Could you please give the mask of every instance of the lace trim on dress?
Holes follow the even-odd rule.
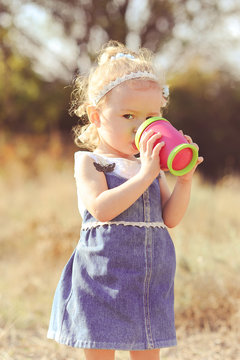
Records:
[[[145,227],[149,228],[150,227],[162,228],[166,228],[166,225],[162,222],[135,222],[119,221],[115,221],[103,222],[98,221],[94,222],[90,222],[84,223],[82,225],[82,230],[85,230],[98,227],[100,226],[109,225],[119,225],[128,226]]]

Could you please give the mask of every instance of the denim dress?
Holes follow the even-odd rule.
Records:
[[[156,178],[149,187],[135,203],[122,213],[108,222],[100,222],[91,215],[83,206],[80,199],[79,209],[82,215],[82,225],[79,242],[63,271],[55,293],[48,333],[48,337],[60,343],[74,347],[85,348],[127,350],[142,350],[176,346],[176,337],[174,321],[174,280],[176,264],[175,251],[173,243],[167,229],[163,222],[162,217],[159,182]],[[134,166],[133,173],[139,171],[140,163],[124,159],[107,158],[93,153],[88,153],[95,161],[97,171],[104,171],[109,189],[123,184],[129,177],[121,171],[122,163],[126,161],[131,174],[131,162]],[[82,152],[76,152],[75,157],[75,176],[77,181],[78,171],[77,163]]]

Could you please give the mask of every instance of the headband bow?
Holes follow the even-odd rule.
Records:
[[[116,55],[112,56],[111,56],[110,60],[116,60],[122,58],[127,58],[133,60],[131,59],[135,59],[135,57],[133,55],[124,53],[117,53]]]

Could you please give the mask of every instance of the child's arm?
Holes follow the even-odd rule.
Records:
[[[160,188],[162,203],[162,210],[163,220],[167,227],[171,228],[176,226],[182,219],[187,209],[189,202],[190,198],[192,181],[192,177],[198,165],[203,161],[203,157],[199,157],[196,166],[187,174],[183,176],[178,177],[172,194],[170,194],[164,173],[159,180]]]
[[[159,157],[159,151],[164,144],[160,143],[153,148],[154,143],[160,136],[156,134],[150,138],[150,135],[146,136],[144,141],[142,143],[141,170],[134,176],[121,185],[111,189],[108,189],[106,179],[104,173],[97,171],[93,165],[93,161],[87,154],[83,154],[79,165],[78,190],[81,198],[85,206],[92,215],[98,220],[103,222],[108,221],[117,216],[131,206],[143,193],[150,185],[160,172]]]

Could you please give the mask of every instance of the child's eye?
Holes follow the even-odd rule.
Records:
[[[134,119],[134,116],[131,114],[124,114],[123,117],[127,119]]]

